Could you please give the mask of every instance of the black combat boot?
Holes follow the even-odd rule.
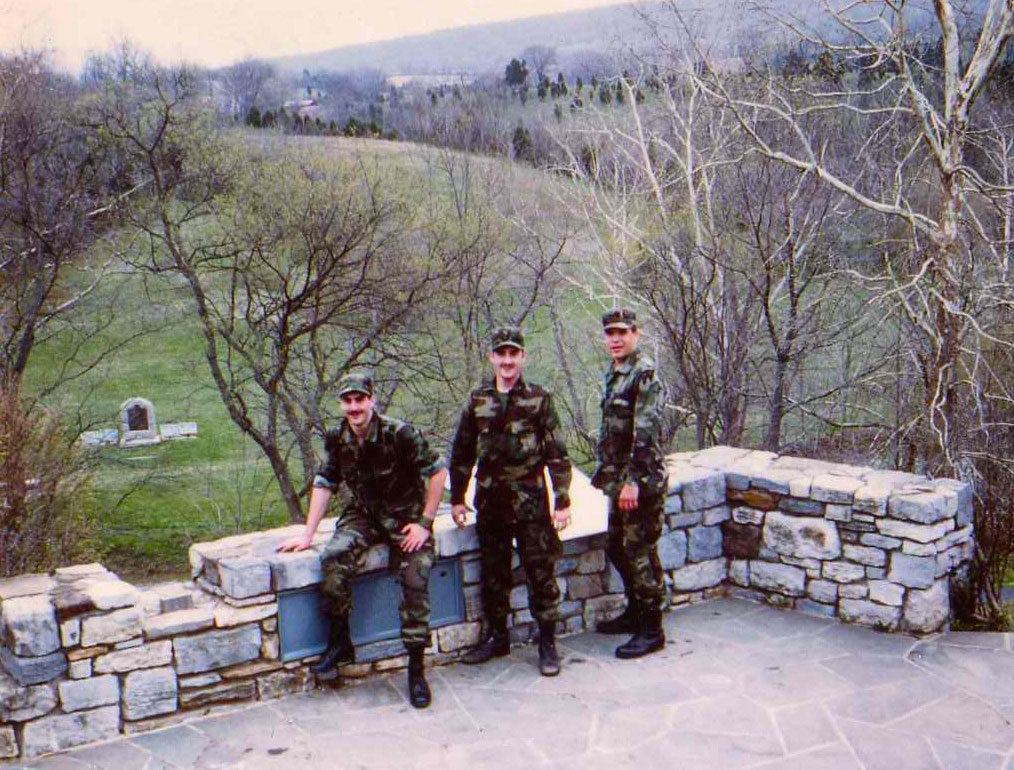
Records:
[[[604,634],[634,634],[638,631],[636,601],[632,593],[627,592],[627,604],[622,614],[610,620],[603,621],[597,624],[595,631]]]
[[[663,649],[666,641],[662,625],[662,614],[660,609],[656,608],[639,607],[639,630],[630,640],[615,649],[616,658],[629,659],[638,658]]]
[[[500,657],[508,655],[510,650],[509,637],[507,632],[506,617],[490,619],[483,637],[478,644],[462,657],[462,662],[469,665],[485,663],[494,657]]]
[[[561,662],[555,646],[555,622],[539,622],[539,665],[540,673],[544,676],[555,676],[559,674],[561,669]]]
[[[408,692],[411,705],[418,709],[426,708],[431,702],[431,692],[424,675],[424,658],[425,648],[421,645],[408,647],[409,660],[408,669]]]
[[[355,651],[351,639],[349,625],[349,618],[347,614],[332,617],[330,628],[328,645],[321,657],[317,662],[309,666],[310,673],[321,674],[330,672],[339,665],[353,663],[355,659]]]

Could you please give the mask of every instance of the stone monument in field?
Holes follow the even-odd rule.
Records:
[[[146,399],[135,397],[124,402],[120,408],[120,420],[121,424],[120,439],[120,446],[141,446],[159,443],[162,439],[158,432],[153,404]]]

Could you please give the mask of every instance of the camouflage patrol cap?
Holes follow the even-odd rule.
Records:
[[[520,328],[513,326],[502,326],[493,330],[490,340],[490,350],[494,351],[502,347],[513,347],[523,351],[524,349],[524,336]]]
[[[368,374],[364,372],[351,372],[344,375],[340,380],[338,386],[338,394],[339,398],[349,393],[357,392],[372,397],[374,393],[374,385],[372,377]]]
[[[627,308],[618,308],[607,312],[602,317],[602,323],[604,330],[615,328],[632,329],[637,328],[637,322],[635,313],[631,310]]]

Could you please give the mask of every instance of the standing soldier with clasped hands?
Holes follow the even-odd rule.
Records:
[[[385,541],[391,545],[390,561],[397,564],[404,597],[400,609],[402,638],[409,655],[408,686],[411,705],[419,709],[428,706],[432,696],[424,675],[424,650],[428,646],[430,605],[428,579],[435,557],[432,527],[447,475],[443,462],[414,426],[376,412],[372,377],[354,372],[340,379],[338,393],[344,418],[339,426],[327,432],[325,439],[326,460],[315,477],[304,534],[279,545],[278,551],[300,551],[309,548],[334,490],[344,481],[353,500],[340,517],[321,557],[323,580],[321,589],[324,609],[331,621],[328,646],[320,660],[310,667],[313,673],[327,673],[339,665],[354,662],[355,652],[350,638],[351,582],[360,565],[360,558],[369,547]]]
[[[628,309],[615,309],[602,317],[605,345],[613,361],[605,375],[602,424],[597,450],[598,465],[591,483],[606,494],[610,501],[607,553],[623,579],[628,605],[620,617],[598,624],[597,632],[610,634],[633,633],[632,638],[615,649],[616,658],[637,658],[662,649],[666,643],[661,618],[666,596],[656,547],[662,531],[666,485],[664,460],[660,444],[661,408],[661,386],[652,361],[637,350],[640,334],[634,312]]]
[[[450,466],[452,514],[458,527],[465,526],[465,495],[474,464],[478,461],[475,502],[478,513],[477,524],[482,570],[482,597],[487,625],[480,643],[465,655],[462,662],[475,665],[509,653],[507,622],[511,586],[511,543],[515,538],[528,581],[530,607],[539,625],[539,666],[542,676],[556,676],[560,671],[560,660],[554,643],[560,593],[553,570],[562,548],[557,532],[569,525],[571,467],[550,393],[539,386],[525,382],[521,374],[526,361],[522,330],[510,326],[497,329],[492,333],[489,358],[495,376],[471,392],[461,415],[453,443]],[[555,496],[555,514],[551,519],[544,470],[549,470]]]

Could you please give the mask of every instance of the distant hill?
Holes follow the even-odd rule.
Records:
[[[472,73],[501,72],[511,58],[517,56],[529,45],[547,45],[556,47],[560,68],[568,68],[583,56],[601,55],[615,48],[620,37],[636,32],[637,22],[634,3],[629,3],[501,22],[461,27],[386,41],[348,46],[317,52],[271,59],[282,71],[346,70],[369,67],[391,74],[406,73]]]
[[[633,0],[615,5],[479,25],[465,26],[390,40],[270,59],[282,72],[344,71],[371,67],[388,75],[461,73],[475,76],[493,72],[501,75],[507,63],[531,45],[554,46],[558,58],[551,71],[608,73],[609,69],[602,64],[616,54],[650,45],[641,16],[654,16],[670,33],[677,26],[671,8],[674,4],[683,14],[683,19],[705,42],[711,56],[736,56],[740,45],[754,46],[766,38],[785,40],[787,36],[776,20],[791,17],[820,34],[839,39],[843,30],[827,18],[820,3],[813,0],[763,0],[767,14],[746,13],[744,0],[671,0],[664,2]],[[916,32],[928,26],[935,29],[929,0],[918,0],[906,6],[910,31]],[[965,0],[963,12],[979,18],[988,0]],[[858,16],[866,12],[861,8],[854,11]]]

